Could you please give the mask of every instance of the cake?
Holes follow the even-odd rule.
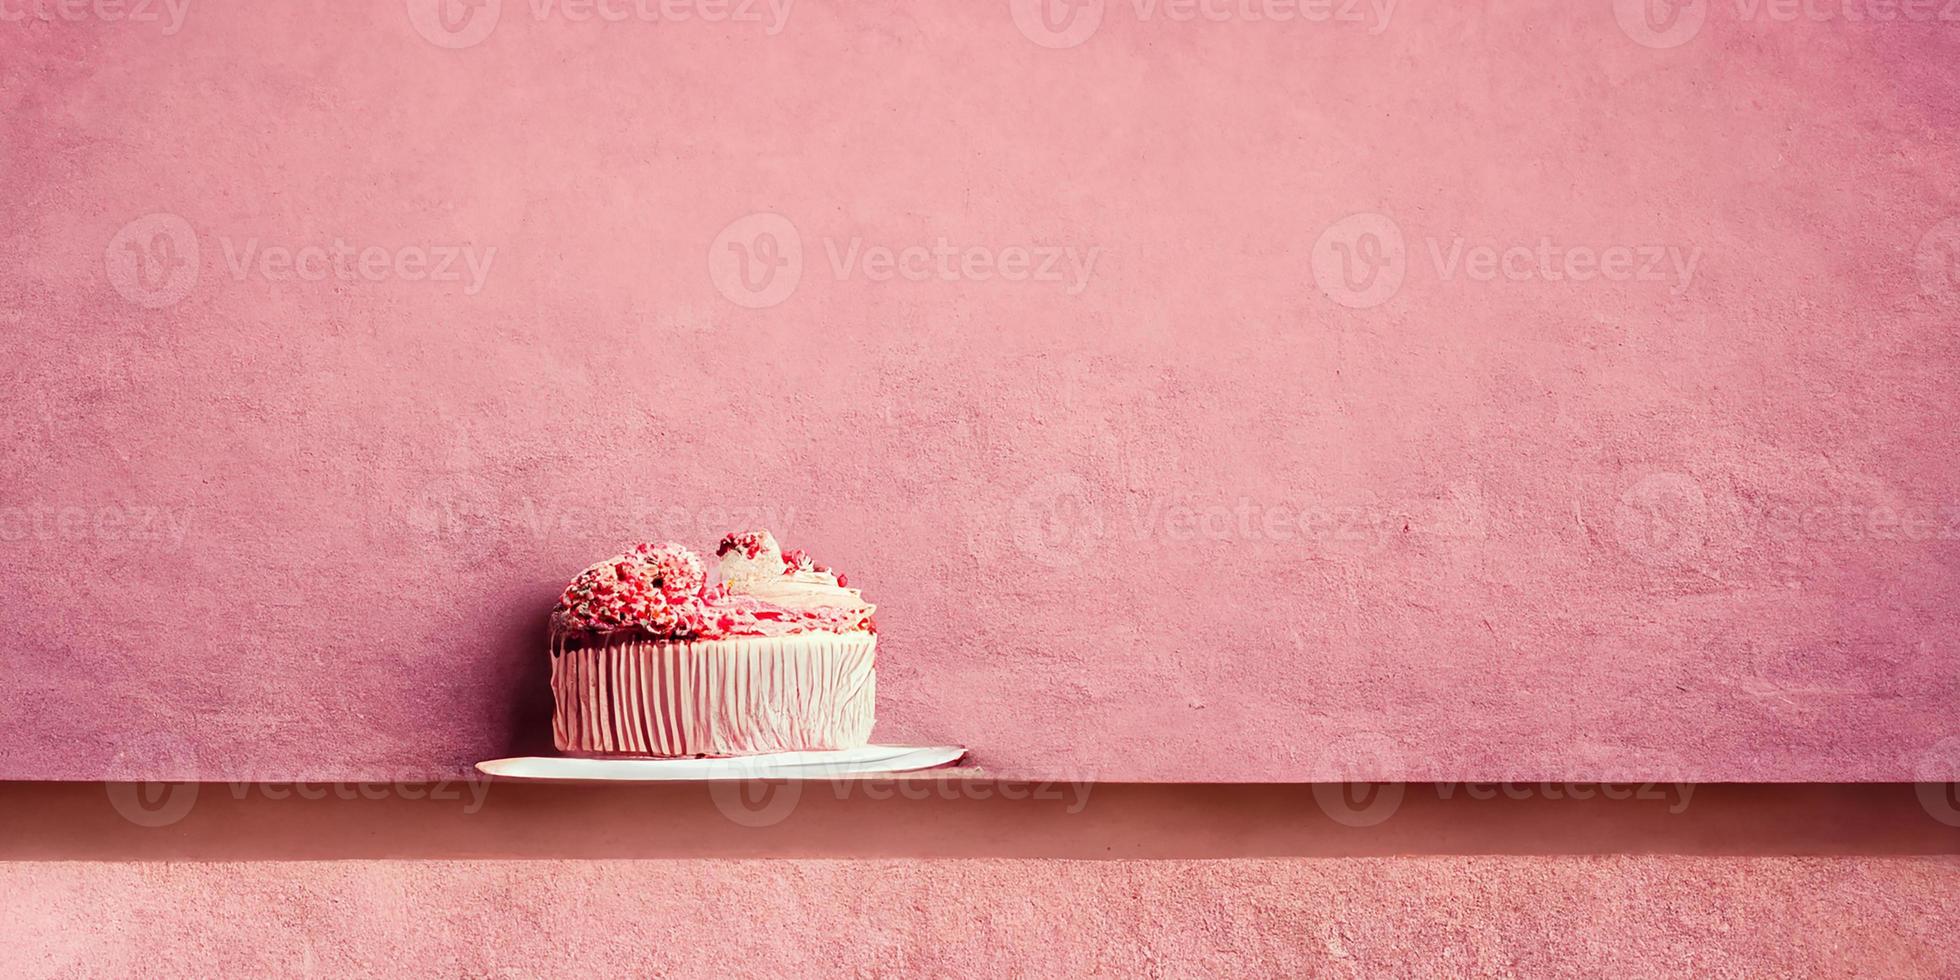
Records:
[[[551,617],[549,633],[554,741],[560,751],[572,755],[661,757],[736,756],[789,751],[847,749],[867,744],[874,719],[876,634],[872,606],[838,574],[799,551],[783,552],[769,531],[728,534],[719,545],[712,579],[701,557],[680,544],[639,544],[581,571],[564,591]]]

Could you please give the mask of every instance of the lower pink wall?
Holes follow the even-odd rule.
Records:
[[[982,764],[1065,778],[1211,780],[1346,778],[1904,779],[1955,726],[1960,422],[1954,382],[1960,90],[1951,25],[1919,18],[1785,17],[1786,5],[1686,4],[1700,15],[1655,27],[1666,3],[1277,4],[1299,16],[1247,18],[1248,5],[1005,2],[589,5],[584,3],[198,0],[195,4],[12,4],[56,14],[0,21],[0,175],[0,619],[8,629],[0,778],[427,778],[542,743],[544,611],[576,569],[640,536],[709,544],[731,524],[767,524],[860,582],[882,606],[881,741],[968,743]]]
[[[1950,977],[1960,970],[1960,816],[1952,786],[1531,785],[1366,787],[1020,783],[944,775],[788,784],[647,787],[212,783],[188,787],[0,782],[0,976],[482,976],[639,975],[1038,976],[1777,976]]]
[[[479,976],[635,975],[1028,976],[1947,977],[1960,970],[1960,916],[1950,898],[1958,866],[1952,858],[1736,858],[1623,856],[1180,861],[397,861],[182,864],[23,863],[0,866],[0,974],[19,979],[84,975]]]

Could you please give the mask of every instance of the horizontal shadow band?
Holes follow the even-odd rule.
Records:
[[[405,859],[1041,857],[1095,859],[1179,859],[1493,854],[1960,855],[1960,796],[1950,784],[1728,784],[1652,783],[1171,784],[1034,782],[922,774],[898,778],[615,786],[497,782],[483,777],[442,782],[0,783],[0,857],[15,860],[250,860]]]

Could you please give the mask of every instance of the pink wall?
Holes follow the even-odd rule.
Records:
[[[1359,827],[1307,786],[1026,785],[940,777],[810,784],[786,807],[744,808],[700,785],[620,788],[491,785],[486,794],[455,786],[203,784],[188,805],[136,810],[120,785],[0,783],[0,969],[3,977],[308,975],[533,977],[565,975],[1136,976],[1724,976],[1952,977],[1960,968],[1960,908],[1950,899],[1960,864],[1960,813],[1900,786],[1814,786],[1588,787],[1584,798],[1513,786],[1486,799],[1459,786],[1447,801],[1416,785],[1380,821]]]
[[[732,523],[763,523],[849,572],[882,606],[881,741],[964,741],[984,764],[1025,773],[1142,780],[1557,776],[1785,780],[1906,778],[1954,727],[1956,342],[1960,89],[1951,24],[1785,21],[1716,3],[1672,34],[1616,20],[1612,4],[1396,5],[1385,23],[1187,22],[1120,2],[1056,35],[1002,3],[796,3],[784,24],[578,21],[507,0],[490,34],[445,35],[419,4],[196,2],[180,23],[0,23],[0,260],[12,273],[0,287],[0,610],[10,631],[0,777],[391,777],[452,771],[543,738],[542,618],[559,585],[582,564],[640,536],[708,544]],[[887,275],[875,249],[935,245],[961,248],[948,280]],[[319,901],[347,871],[323,866],[271,891]],[[344,888],[397,888],[404,870],[380,868]],[[80,890],[80,871],[14,870]],[[1532,251],[1490,269],[1478,247]]]
[[[0,973],[23,978],[87,975],[204,976],[447,976],[664,975],[1034,976],[1943,977],[1960,968],[1950,859],[1623,858],[1463,858],[1160,862],[966,860],[942,862],[729,861],[339,862],[158,865],[33,863],[0,867]]]

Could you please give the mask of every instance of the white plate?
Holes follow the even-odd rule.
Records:
[[[727,758],[639,759],[625,758],[518,757],[479,762],[476,768],[494,777],[515,780],[636,782],[766,779],[816,779],[904,772],[950,765],[966,754],[960,746],[918,747],[870,745],[848,750],[790,752]]]

